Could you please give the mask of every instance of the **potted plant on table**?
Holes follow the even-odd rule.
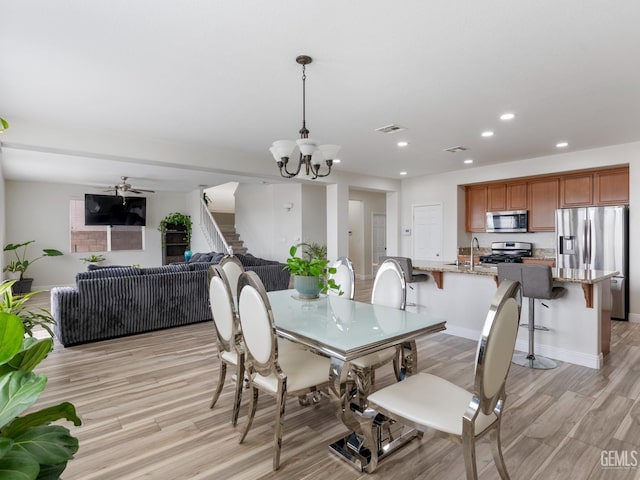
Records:
[[[36,261],[44,257],[57,256],[64,255],[61,251],[54,249],[43,249],[41,255],[33,259],[27,259],[27,251],[30,244],[36,241],[33,240],[18,244],[9,243],[4,248],[4,252],[13,251],[15,255],[15,259],[11,261],[4,267],[3,271],[18,274],[18,280],[13,284],[13,293],[25,293],[30,292],[33,278],[26,278],[25,275],[29,267]]]
[[[105,256],[101,254],[92,254],[87,257],[80,258],[80,261],[81,260],[87,263],[94,264],[98,264],[106,260]]]
[[[301,298],[309,299],[318,298],[320,293],[325,293],[330,289],[338,291],[339,295],[343,294],[339,286],[329,275],[336,273],[336,269],[332,267],[328,267],[329,261],[326,257],[326,246],[314,243],[301,243],[291,247],[289,251],[289,258],[287,259],[285,268],[293,275],[293,285]],[[296,256],[299,247],[302,247],[302,257]]]

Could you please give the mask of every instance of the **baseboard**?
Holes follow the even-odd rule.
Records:
[[[541,344],[535,344],[535,353],[555,360],[562,361],[595,369],[599,369],[603,366],[604,360],[602,353],[596,355],[573,351],[550,346]],[[516,350],[523,352],[528,352],[528,340],[518,340],[516,343]]]
[[[536,353],[542,356],[548,357],[552,359],[595,369],[600,369],[604,363],[603,354],[595,355],[563,349],[546,345],[540,345],[536,344]],[[475,330],[448,324],[444,333],[476,341],[480,338],[481,332]],[[528,340],[517,340],[515,350],[523,352],[528,352]]]
[[[475,330],[457,326],[453,325],[447,324],[444,332],[451,335],[468,339],[473,340],[477,342],[479,339],[482,331],[477,331]]]
[[[640,323],[640,314],[634,313],[629,313],[628,316],[628,321],[632,323]]]
[[[373,275],[360,274],[356,274],[355,276],[357,280],[371,280],[374,278]]]

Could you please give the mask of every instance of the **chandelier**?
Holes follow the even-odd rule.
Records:
[[[312,179],[328,176],[331,172],[331,168],[341,147],[337,145],[319,145],[317,141],[309,138],[309,131],[306,127],[306,91],[305,87],[306,79],[306,66],[312,62],[312,58],[306,55],[301,55],[296,58],[296,62],[302,66],[302,128],[299,130],[300,138],[294,141],[290,140],[279,140],[274,142],[269,150],[272,154],[278,166],[281,176],[285,178],[291,178],[297,176],[300,172],[303,165],[307,176],[312,176]],[[299,159],[296,171],[291,173],[287,168],[288,163],[294,152],[297,145],[299,152]],[[320,173],[322,159],[326,162],[327,169],[326,173]]]

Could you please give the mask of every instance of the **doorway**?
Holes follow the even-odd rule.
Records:
[[[377,273],[377,269],[379,265],[379,258],[386,255],[387,248],[386,247],[386,214],[374,213],[372,215],[372,267],[373,277]]]
[[[442,204],[437,204],[419,205],[413,206],[413,245],[412,258],[416,260],[442,261],[443,235],[443,213]]]

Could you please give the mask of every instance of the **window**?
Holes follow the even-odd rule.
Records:
[[[144,227],[138,226],[86,226],[84,223],[84,199],[72,199],[70,202],[70,251],[79,253],[92,252],[102,252],[126,250],[144,250]]]

